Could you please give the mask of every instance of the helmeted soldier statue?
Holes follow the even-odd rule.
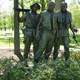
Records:
[[[38,21],[39,14],[38,16],[37,11],[38,10],[40,9],[40,5],[37,3],[35,3],[29,7],[32,9],[30,11],[25,13],[23,17],[24,19],[24,24],[25,26],[23,31],[24,35],[24,46],[25,44],[24,49],[24,56],[23,54],[24,58],[24,59],[26,62],[27,64],[28,53],[29,55],[31,43],[33,43],[33,52],[34,54],[37,48],[37,43],[36,39],[35,35],[36,37],[36,32]]]
[[[55,38],[54,40],[54,37],[51,45],[47,45],[45,50],[44,53],[44,60],[47,64],[50,54],[51,55],[53,47],[55,43],[54,42]],[[53,8],[53,15],[55,15],[55,25],[56,23],[57,25],[56,13],[56,11],[55,13]],[[54,9],[55,7],[55,2],[54,4]],[[56,25],[54,26],[58,27]],[[55,35],[52,36],[55,37]],[[52,24],[52,23],[51,22],[51,24]],[[55,32],[56,32],[56,31],[55,30]]]
[[[47,10],[43,11],[41,14],[41,18],[39,24],[40,28],[42,32],[42,34],[40,40],[38,49],[36,53],[35,54],[34,62],[37,63],[40,61],[42,55],[46,48],[46,46],[51,46],[52,48],[54,41],[53,43],[54,39],[53,41],[54,37],[54,35],[56,31],[56,27],[55,24],[56,26],[55,20],[56,22],[56,16],[54,12],[55,3],[54,2],[50,2],[49,1]]]
[[[60,46],[60,44],[63,44],[64,48],[64,53],[65,61],[67,61],[68,60],[70,55],[69,48],[69,27],[72,31],[73,33],[73,29],[71,25],[72,19],[71,14],[68,10],[67,12],[67,3],[63,2],[62,1],[61,6],[60,12],[57,13],[57,19],[58,29],[56,35],[54,48],[53,57],[54,61],[57,57],[58,55],[58,50]]]

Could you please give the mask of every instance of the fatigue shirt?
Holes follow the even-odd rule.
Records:
[[[56,24],[56,15],[57,14],[53,13],[53,28],[52,27],[51,22],[51,15],[47,10],[43,12],[42,11],[41,18],[41,29],[44,30],[49,31],[53,31],[51,30],[53,29],[55,31],[56,31],[56,27],[57,29]]]
[[[57,19],[58,27],[58,36],[69,36],[69,31],[70,25],[72,21],[71,13],[67,11],[66,13],[59,12],[57,15]]]
[[[25,16],[25,24],[26,28],[31,28],[36,29],[38,21],[38,19],[39,15],[31,12],[32,11],[25,13],[24,18]]]

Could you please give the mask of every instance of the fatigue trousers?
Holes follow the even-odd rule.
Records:
[[[33,53],[36,53],[36,51],[38,47],[38,42],[33,34],[32,34],[31,38],[30,36],[26,36],[26,37],[24,41],[24,45],[25,43],[24,48],[24,59],[26,60],[28,57],[29,52],[30,54],[30,48],[32,43],[33,45]]]
[[[69,60],[68,59],[70,55],[69,48],[69,36],[63,36],[61,37],[56,37],[54,43],[55,43],[54,46],[53,59],[55,60],[57,58],[58,54],[58,50],[60,47],[61,42],[64,47],[64,54],[65,60]]]
[[[42,35],[40,40],[38,49],[36,53],[35,52],[34,62],[38,63],[40,60],[44,51],[45,51],[47,45],[48,46],[52,46],[53,44],[52,45],[53,41],[53,33],[50,31],[46,31],[46,30],[42,32]]]

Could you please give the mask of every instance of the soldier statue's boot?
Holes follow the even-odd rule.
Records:
[[[24,57],[24,60],[22,62],[25,67],[30,67],[28,65],[28,61],[26,57],[26,60]]]
[[[57,55],[53,55],[53,60],[54,62],[57,58]]]
[[[57,59],[58,55],[58,50],[54,50],[53,55],[53,61],[55,61]]]
[[[50,54],[45,52],[44,55],[44,62],[47,63],[48,63],[49,58]]]
[[[49,57],[44,55],[44,63],[46,63],[47,65]]]
[[[23,61],[24,65],[24,66],[29,67],[28,62],[29,61],[25,60]]]
[[[40,54],[35,54],[34,58],[34,62],[37,63],[39,63],[40,59]]]
[[[29,67],[28,62],[27,58],[26,60],[25,58],[25,66],[28,67]]]
[[[24,64],[27,68],[28,66],[28,59],[27,61],[28,57],[28,54],[24,54]]]
[[[39,60],[38,60],[34,58],[34,60],[33,65],[34,63],[33,69],[37,68]]]
[[[66,67],[69,67],[70,66],[69,55],[69,51],[65,52],[64,53],[65,61],[64,62]]]

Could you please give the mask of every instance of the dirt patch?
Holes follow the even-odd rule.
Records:
[[[0,58],[8,58],[13,57],[14,59],[18,59],[16,55],[14,54],[14,50],[6,49],[0,49]]]

